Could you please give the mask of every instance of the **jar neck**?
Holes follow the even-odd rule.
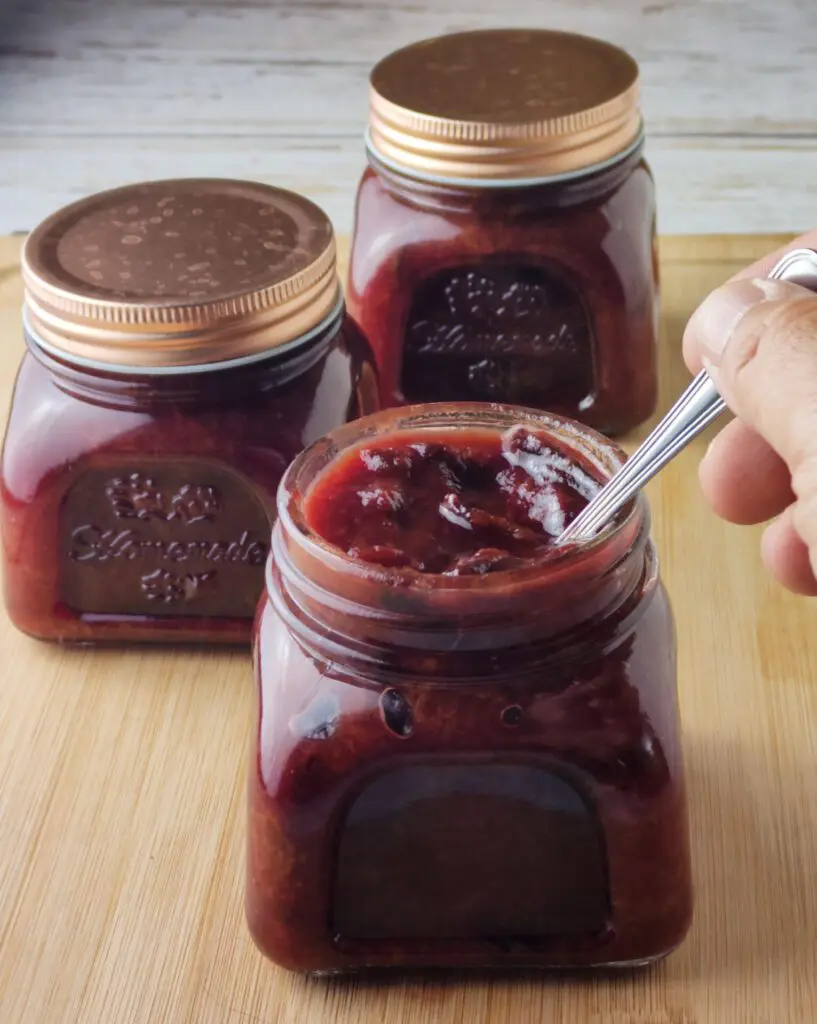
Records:
[[[330,572],[309,578],[280,521],[275,527],[267,581],[268,598],[299,643],[318,659],[374,679],[409,677],[416,680],[450,681],[523,674],[569,666],[581,659],[600,657],[623,639],[632,628],[645,593],[652,590],[657,579],[655,553],[643,530],[631,548],[623,552],[609,539],[589,556],[569,555],[559,566],[543,564],[539,578],[516,590],[507,589],[507,581],[483,577],[481,599],[472,601],[476,594],[459,595],[453,606],[441,612],[429,592],[410,593],[384,588],[390,599],[379,604],[348,598],[343,589],[347,583]]]
[[[499,183],[488,180],[470,183],[454,182],[414,176],[394,165],[385,163],[371,147],[367,148],[368,163],[389,193],[401,200],[423,208],[450,211],[466,211],[482,204],[513,204],[518,209],[549,207],[560,208],[576,205],[599,197],[616,189],[643,160],[644,140],[643,135],[628,149],[610,161],[562,176],[541,179]]]
[[[267,576],[268,599],[300,644],[318,658],[379,681],[389,676],[459,680],[513,673],[514,676],[583,659],[594,652],[603,653],[631,629],[645,593],[656,583],[656,562],[649,536],[649,511],[643,498],[639,498],[621,519],[591,543],[553,548],[524,568],[476,577],[454,577],[388,569],[354,560],[309,533],[300,516],[300,503],[315,463],[313,447],[291,467],[281,488]],[[376,425],[407,419],[406,410],[393,410],[366,419]],[[621,464],[617,448],[605,440],[606,476]],[[556,418],[520,411],[525,420],[554,425]],[[575,426],[566,431],[577,450]],[[480,414],[495,421],[497,412],[484,413]],[[356,423],[344,429],[353,437]]]
[[[24,331],[26,343],[31,354],[46,370],[60,389],[80,399],[111,407],[131,408],[164,403],[181,404],[205,400],[210,405],[233,401],[237,398],[280,387],[305,373],[323,357],[335,341],[344,321],[345,309],[342,303],[332,315],[311,331],[257,359],[212,364],[205,367],[174,367],[160,373],[147,373],[140,367],[88,366],[43,346],[27,325]]]

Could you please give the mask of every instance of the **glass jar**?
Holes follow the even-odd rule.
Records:
[[[656,341],[658,303],[655,188],[643,155],[644,137],[638,105],[638,66],[617,47],[585,37],[547,31],[491,30],[445,36],[409,46],[386,57],[372,71],[367,167],[359,188],[348,285],[349,310],[372,344],[380,372],[382,403],[472,400],[516,403],[568,415],[609,434],[620,434],[647,419],[655,409],[657,393]]]
[[[304,496],[321,470],[353,446],[400,431],[485,428],[502,432],[518,424],[546,434],[557,450],[577,456],[604,478],[621,465],[622,453],[596,433],[564,420],[522,409],[462,404],[385,411],[342,428],[298,457],[282,482],[266,587],[257,618],[255,653],[259,714],[249,782],[247,916],[253,937],[263,953],[289,969],[325,974],[376,967],[620,966],[650,963],[676,948],[687,931],[691,913],[690,860],[677,702],[673,619],[649,533],[649,510],[642,497],[592,543],[553,549],[545,561],[483,576],[434,576],[355,561],[314,534],[304,518]]]
[[[376,386],[369,348],[345,312],[337,278],[332,227],[322,211],[299,196],[262,185],[225,181],[187,180],[134,185],[92,197],[59,211],[30,235],[23,253],[26,352],[14,392],[0,470],[0,503],[6,608],[16,627],[41,639],[83,642],[120,641],[249,642],[266,561],[277,488],[287,464],[306,446],[349,419],[376,408]]]

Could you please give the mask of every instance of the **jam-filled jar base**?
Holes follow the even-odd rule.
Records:
[[[255,645],[259,716],[250,773],[246,913],[252,936],[262,952],[284,967],[309,974],[389,969],[576,969],[649,964],[681,943],[691,918],[690,859],[677,704],[672,617],[648,534],[648,511],[642,497],[621,512],[605,534],[582,546],[553,543],[562,525],[623,462],[624,454],[598,435],[575,424],[518,407],[453,405],[387,411],[338,430],[295,461],[282,485]]]

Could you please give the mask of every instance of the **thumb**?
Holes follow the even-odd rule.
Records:
[[[793,477],[795,493],[798,468],[809,462],[812,477],[817,460],[817,296],[796,284],[765,279],[735,280],[714,291],[689,320],[684,338],[684,354],[692,367],[701,362],[708,368],[723,397],[734,413],[769,443],[786,462]]]

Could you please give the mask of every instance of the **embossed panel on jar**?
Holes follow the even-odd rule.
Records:
[[[594,351],[592,327],[580,293],[551,269],[508,259],[446,269],[426,279],[417,289],[411,305],[404,338],[401,390],[407,402],[466,400],[511,402],[539,407],[559,408],[582,401],[594,391]]]
[[[79,476],[63,499],[60,516],[60,599],[75,612],[104,615],[252,617],[262,588],[270,522],[264,507],[246,483],[238,475],[200,459],[165,462],[150,460],[91,469]]]
[[[606,860],[600,828],[592,806],[567,780],[538,765],[502,763],[487,764],[416,764],[390,771],[369,783],[354,800],[344,821],[339,842],[333,900],[333,930],[341,942],[378,939],[485,939],[528,941],[556,936],[598,934],[608,926],[610,910]]]

